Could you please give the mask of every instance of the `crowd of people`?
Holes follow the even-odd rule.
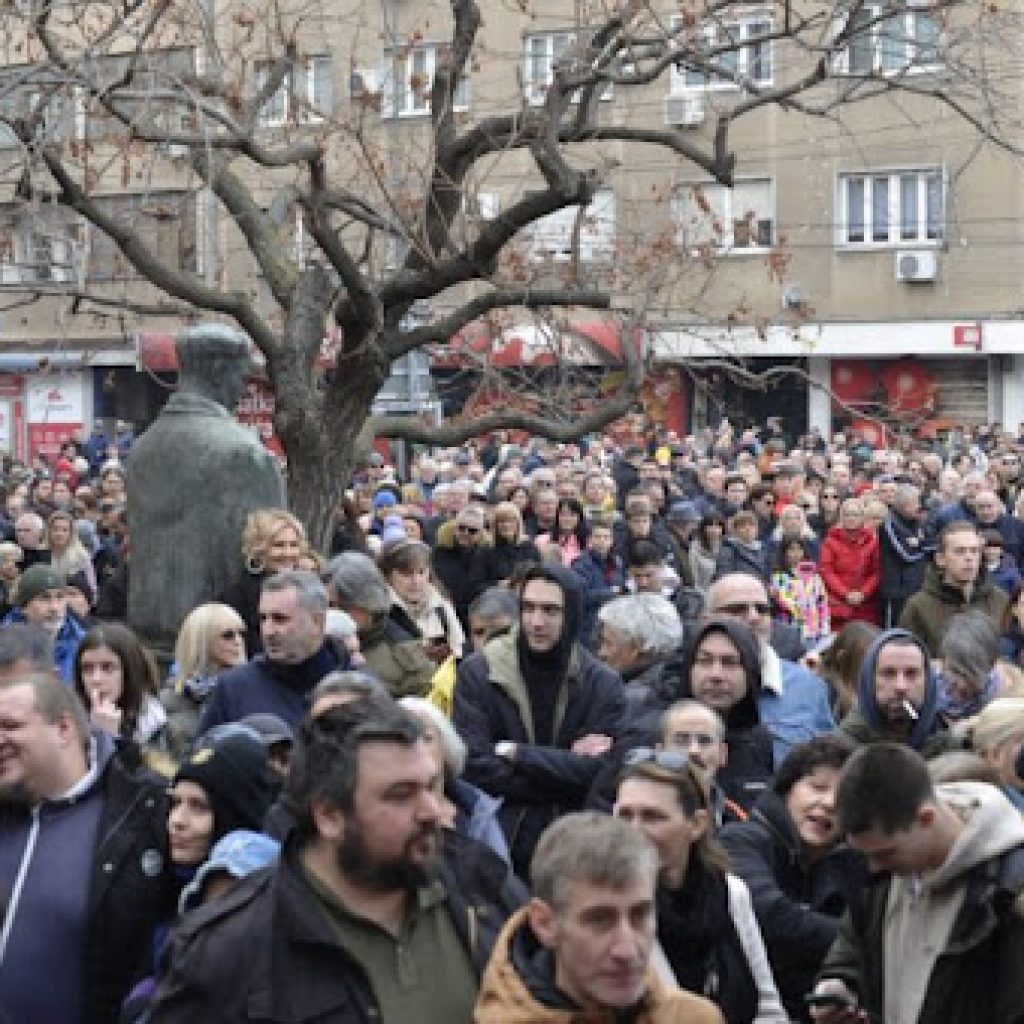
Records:
[[[662,428],[635,445],[603,435],[575,445],[502,437],[417,455],[404,474],[375,451],[353,478],[326,554],[309,544],[302,523],[286,509],[256,509],[237,542],[241,583],[185,616],[166,672],[126,621],[131,549],[123,467],[131,439],[68,441],[55,462],[7,463],[0,547],[0,1021],[16,1024],[190,1024],[195,1021],[695,1024],[1011,1024],[1024,1021],[1024,985],[1016,974],[1024,936],[1024,488],[1024,438],[990,426],[934,441],[903,436],[884,449],[845,435],[792,437],[773,419],[764,428],[722,426],[683,439]]]

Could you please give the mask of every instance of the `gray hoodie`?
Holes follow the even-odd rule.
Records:
[[[965,894],[965,887],[959,882],[971,869],[1024,843],[1024,819],[1000,791],[989,785],[977,782],[958,782],[936,787],[938,798],[960,815],[965,825],[944,863],[935,871],[925,875],[892,878],[885,918],[884,950],[886,978],[884,1016],[885,1024],[916,1024],[923,1005],[931,974],[937,958],[945,948]]]

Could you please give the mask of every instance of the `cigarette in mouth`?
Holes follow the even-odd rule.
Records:
[[[902,706],[909,717],[912,721],[916,721],[920,718],[918,712],[909,700],[904,700]]]

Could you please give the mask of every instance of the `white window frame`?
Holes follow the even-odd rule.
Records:
[[[14,222],[7,222],[3,229],[6,251],[0,261],[0,284],[67,284],[77,280],[81,261],[80,233],[73,223],[63,225],[52,223],[39,225],[34,218],[23,217]]]
[[[947,181],[944,168],[937,166],[850,172],[838,174],[836,189],[836,247],[849,250],[937,247],[943,245],[946,231]],[[939,205],[937,225],[933,226],[935,219],[930,216],[930,199],[934,199],[934,188],[938,189]],[[914,233],[906,231],[907,210],[913,210]],[[860,233],[862,238],[850,237]]]
[[[445,44],[434,42],[424,42],[411,46],[386,50],[381,75],[381,117],[394,118],[425,117],[431,115],[431,97],[438,60]],[[469,76],[463,75],[460,79],[453,98],[453,109],[455,113],[468,112],[470,105]],[[395,82],[396,76],[398,80],[397,99],[397,110]],[[421,77],[422,81],[417,82],[413,79]]]
[[[334,104],[333,57],[327,53],[309,55],[286,75],[279,88],[266,102],[258,113],[258,124],[262,127],[279,127],[289,122],[293,115],[293,106],[298,108],[297,116],[301,124],[321,123],[332,113]],[[325,97],[316,95],[316,85],[319,80],[316,69],[326,63],[328,67],[327,81],[331,84],[330,94]],[[271,65],[267,63],[256,66],[256,89],[261,90],[265,82]]]
[[[941,31],[933,11],[922,3],[912,3],[897,10],[893,19],[879,20],[887,7],[884,3],[875,3],[859,8],[858,12],[870,26],[870,36],[860,36],[860,44],[870,46],[870,66],[854,67],[852,58],[855,41],[851,41],[838,57],[835,71],[842,75],[889,75],[931,73],[943,66],[940,56]],[[934,59],[919,60],[920,54],[928,45],[934,50]],[[924,24],[931,26],[930,40],[922,41],[921,28]],[[837,32],[846,25],[845,17],[837,23]],[[903,25],[891,24],[899,30],[895,34],[889,31],[890,24],[899,22]]]
[[[595,195],[581,220],[579,234],[579,257],[581,263],[611,262],[615,255],[617,230],[615,193],[610,189],[601,189]],[[579,209],[577,204],[558,210],[539,219],[529,226],[530,258],[536,262],[569,262],[572,258],[573,231]]]
[[[576,44],[579,35],[577,30],[569,29],[527,33],[524,37],[522,80],[526,99],[531,106],[543,105],[554,79],[555,64],[566,51]],[[532,49],[536,43],[544,43],[544,52],[537,54],[542,65],[539,76],[534,74],[535,55]],[[613,97],[612,83],[608,82],[598,95],[599,101],[610,101]],[[580,91],[576,90],[569,99],[574,103],[579,101]]]
[[[678,67],[675,63],[670,65],[670,92],[676,94],[713,89],[718,90],[740,89],[745,78],[758,87],[770,87],[774,81],[775,57],[773,41],[769,39],[759,44],[767,48],[768,75],[752,78],[751,67],[755,47],[745,40],[769,34],[774,30],[774,21],[770,10],[752,9],[720,23],[705,26],[702,31],[707,48],[725,45],[726,33],[738,32],[736,49],[715,59],[721,65],[730,57],[735,57],[735,72],[738,82],[719,76],[707,77],[702,73]],[[674,16],[672,20],[673,31],[677,31],[681,23],[679,16]]]
[[[736,180],[735,186],[750,187],[764,186],[766,203],[768,209],[771,239],[767,244],[756,241],[758,237],[757,223],[765,218],[754,218],[753,244],[736,245],[735,228],[737,221],[747,219],[744,215],[751,211],[734,209],[736,190],[714,182],[687,182],[679,184],[673,198],[673,215],[678,226],[680,243],[693,252],[709,242],[717,253],[724,255],[764,254],[778,242],[775,181],[769,176],[754,176]],[[717,238],[712,231],[692,241],[687,237],[688,230],[697,233],[699,224],[689,222],[690,212],[696,210],[696,202],[693,198],[694,190],[700,188],[712,211],[703,216],[708,218],[718,215],[721,219],[721,234]]]

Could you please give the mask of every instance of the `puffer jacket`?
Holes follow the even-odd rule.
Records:
[[[942,639],[953,617],[963,611],[976,610],[984,612],[999,632],[1002,627],[1002,619],[1008,604],[1008,597],[1001,589],[993,585],[981,574],[968,600],[960,589],[946,584],[937,568],[933,564],[926,571],[922,589],[907,601],[898,624],[920,637],[932,657],[940,657]]]
[[[364,659],[363,668],[385,684],[394,697],[426,695],[437,667],[426,655],[420,637],[411,619],[396,605],[389,614],[376,617],[369,626],[359,631],[360,648]]]
[[[837,632],[850,621],[863,621],[876,625],[880,624],[880,614],[877,596],[881,576],[878,540],[875,532],[865,527],[853,531],[838,526],[830,529],[822,546],[819,570],[828,594],[832,630]],[[846,595],[852,591],[860,591],[864,598],[863,603],[855,606],[846,602]]]

